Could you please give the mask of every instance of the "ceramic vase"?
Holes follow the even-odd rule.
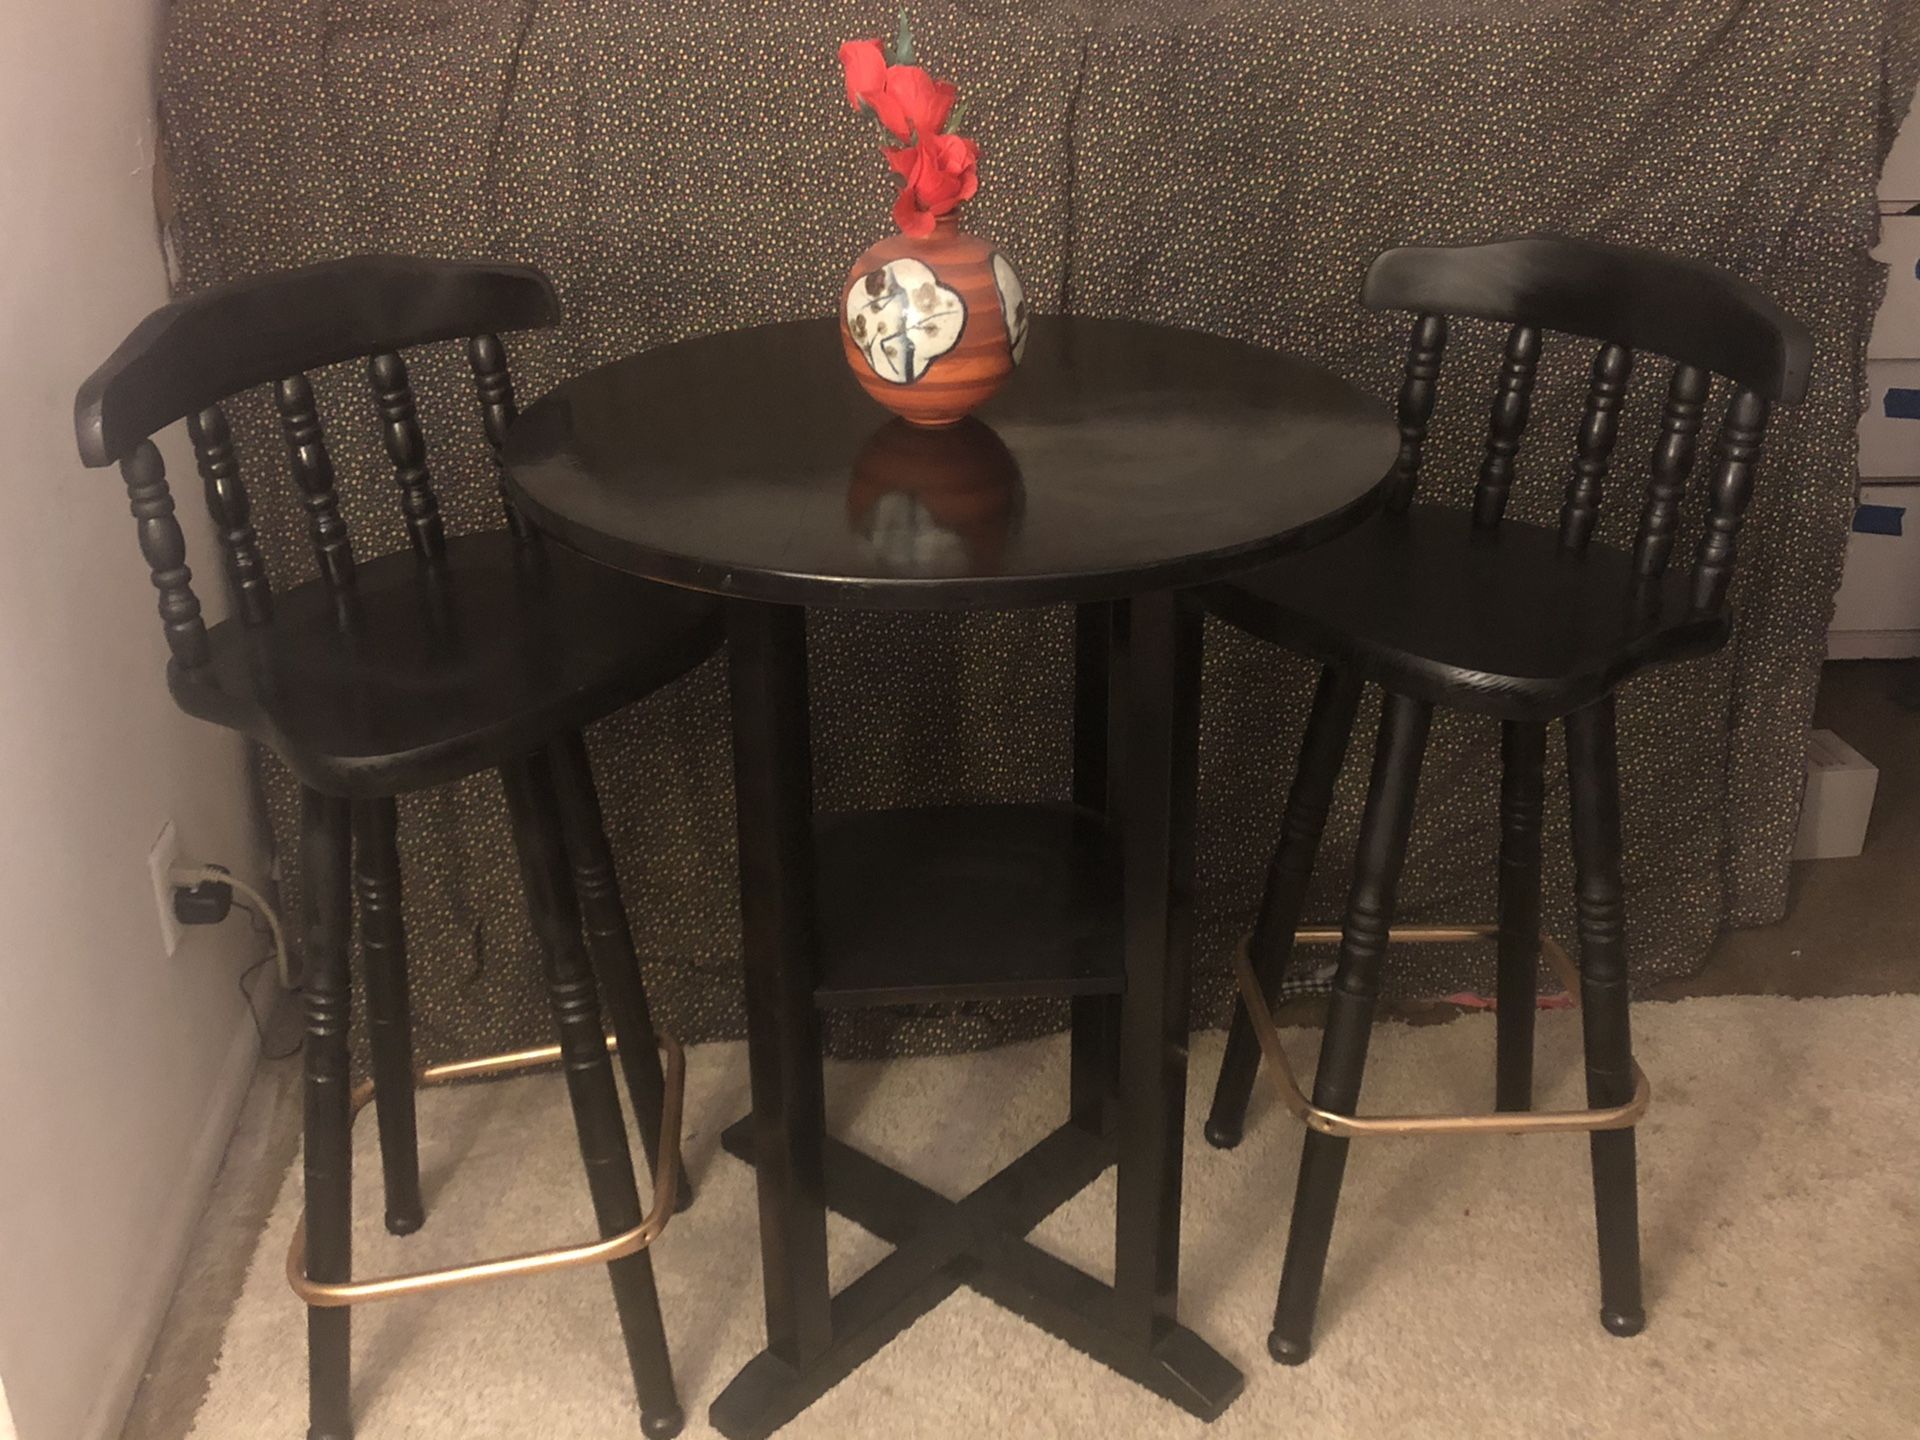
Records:
[[[950,425],[968,414],[996,392],[1022,356],[1028,327],[1028,304],[1021,280],[1006,256],[990,243],[961,230],[957,213],[937,218],[932,235],[920,239],[898,234],[869,247],[852,266],[841,300],[842,338],[848,364],[867,392],[883,406],[918,426]]]

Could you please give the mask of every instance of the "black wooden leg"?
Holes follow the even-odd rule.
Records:
[[[603,1236],[635,1227],[641,1216],[624,1121],[605,1044],[592,970],[581,942],[579,906],[573,890],[550,768],[543,755],[505,765],[502,773],[533,924],[542,951],[567,1086],[598,1225]],[[645,1249],[609,1263],[608,1271],[642,1410],[643,1431],[653,1437],[675,1436],[683,1426],[649,1254]]]
[[[1119,785],[1123,856],[1126,984],[1121,1009],[1114,1306],[1119,1331],[1138,1345],[1148,1345],[1176,1319],[1193,917],[1194,845],[1202,615],[1193,597],[1163,591],[1129,601],[1124,640],[1113,647],[1125,726]]]
[[[1262,902],[1250,944],[1251,958],[1269,1005],[1276,1004],[1290,959],[1318,848],[1363,688],[1358,674],[1329,667],[1324,668],[1315,695],[1282,823],[1280,839],[1268,870]],[[1258,1043],[1244,1004],[1237,1000],[1205,1130],[1207,1141],[1219,1148],[1233,1148],[1243,1136],[1246,1111],[1260,1060]]]
[[[351,1278],[351,1089],[348,1038],[351,1010],[350,961],[352,825],[349,802],[308,790],[304,791],[301,841],[305,932],[304,1164],[307,1276],[315,1281],[342,1282]],[[347,1440],[352,1434],[350,1399],[350,1310],[344,1307],[309,1307],[309,1440]]]
[[[788,1367],[808,1366],[832,1341],[824,1178],[825,1127],[821,1027],[814,999],[818,973],[805,613],[800,609],[735,600],[727,611],[751,1098],[768,1350]]]
[[[1119,996],[1080,996],[1071,999],[1070,1054],[1070,1112],[1079,1124],[1094,1133],[1105,1133],[1110,1125],[1113,1101],[1117,1092]]]
[[[1633,1092],[1621,863],[1620,809],[1613,698],[1608,697],[1566,719],[1578,927],[1581,949],[1581,1000],[1589,1103],[1596,1108],[1626,1104]],[[1616,1335],[1632,1336],[1644,1327],[1639,1241],[1634,1130],[1593,1131],[1590,1142],[1601,1279],[1603,1326]]]
[[[1530,1108],[1540,939],[1541,885],[1541,830],[1544,781],[1545,725],[1510,721],[1503,724],[1503,775],[1500,810],[1501,826],[1498,911],[1499,932],[1496,1001],[1496,1110],[1524,1111]]]
[[[1429,704],[1390,691],[1385,699],[1345,921],[1340,957],[1312,1097],[1318,1107],[1349,1115],[1357,1109],[1373,1014],[1409,835],[1420,768],[1431,717]],[[1269,1350],[1275,1361],[1301,1364],[1311,1353],[1313,1326],[1350,1141],[1315,1130],[1306,1136]]]
[[[1110,603],[1089,603],[1076,607],[1072,793],[1075,805],[1102,814],[1110,814],[1111,728],[1113,709],[1110,700],[1112,669],[1110,654],[1117,607]],[[1071,1002],[1070,1112],[1082,1126],[1100,1134],[1110,1122],[1117,1087],[1119,996],[1076,996]]]
[[[409,988],[397,840],[396,802],[390,797],[353,803],[354,875],[360,910],[360,944],[386,1203],[386,1226],[395,1236],[415,1233],[425,1220],[420,1186]]]
[[[585,923],[588,953],[619,1044],[619,1057],[651,1172],[658,1164],[664,1076],[648,1001],[583,737],[575,730],[558,737],[548,747],[575,886]],[[691,1182],[682,1174],[678,1208],[682,1210],[692,1201]]]

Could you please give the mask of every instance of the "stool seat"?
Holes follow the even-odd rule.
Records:
[[[718,603],[696,593],[646,583],[554,544],[521,540],[501,530],[450,538],[443,557],[428,564],[406,550],[359,563],[352,591],[342,594],[317,580],[277,593],[271,620],[250,626],[231,619],[209,629],[210,663],[169,668],[172,693],[187,713],[244,732],[276,752],[304,783],[335,796],[386,795],[441,783],[501,764],[650,693],[714,651],[722,635]]]
[[[1495,529],[1478,528],[1465,510],[1418,503],[1403,511],[1383,511],[1340,537],[1209,591],[1208,606],[1236,627],[1434,704],[1516,720],[1554,719],[1599,699],[1640,668],[1718,650],[1731,632],[1727,614],[1693,610],[1684,572],[1637,580],[1629,553],[1595,542],[1581,552],[1566,549],[1556,530],[1507,518]]]

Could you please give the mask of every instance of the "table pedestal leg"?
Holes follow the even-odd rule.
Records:
[[[805,613],[799,608],[738,601],[729,603],[728,624],[745,984],[768,1351],[790,1365],[805,1366],[825,1352],[833,1336],[827,1252],[822,1151],[825,1136],[821,1026],[814,996],[818,975]]]
[[[1076,606],[1074,641],[1073,763],[1072,798],[1078,807],[1104,815],[1112,816],[1112,775],[1110,757],[1117,748],[1112,731],[1115,711],[1110,695],[1113,676],[1111,653],[1116,620],[1121,607],[1109,601]],[[1097,1133],[1111,1131],[1118,1083],[1119,996],[1076,996],[1071,1002],[1071,1055],[1070,1112],[1078,1124]]]
[[[1199,1418],[1213,1420],[1243,1389],[1241,1372],[1177,1320],[1201,617],[1188,597],[1160,593],[1120,605],[1082,607],[1076,651],[1075,799],[1119,823],[1123,842],[1126,995],[1076,1003],[1069,1121],[969,1196],[953,1202],[824,1133],[815,912],[803,613],[736,601],[729,617],[753,1113],[723,1136],[727,1149],[757,1166],[769,1342],[712,1403],[710,1421],[731,1440],[763,1440],[959,1287],[969,1286]],[[1116,1284],[1109,1286],[1029,1243],[1027,1233],[1117,1160]],[[830,1205],[897,1248],[836,1296],[829,1293],[823,1216]]]
[[[1131,1339],[1144,1346],[1176,1321],[1188,1034],[1202,613],[1192,597],[1164,591],[1132,599],[1113,643],[1114,693],[1124,719],[1124,742],[1115,787],[1122,824],[1126,986],[1121,1004],[1115,1278],[1117,1320]]]

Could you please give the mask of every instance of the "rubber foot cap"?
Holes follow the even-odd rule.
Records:
[[[1274,1361],[1284,1365],[1295,1366],[1305,1363],[1311,1355],[1311,1344],[1286,1337],[1276,1330],[1268,1336],[1268,1351]]]
[[[643,1413],[642,1422],[643,1433],[652,1440],[671,1440],[682,1431],[684,1424],[684,1414],[678,1407],[670,1410]]]
[[[1236,1147],[1243,1138],[1243,1127],[1239,1125],[1230,1125],[1222,1121],[1210,1118],[1206,1123],[1203,1130],[1204,1136],[1210,1145],[1217,1149],[1230,1150]]]
[[[409,1212],[388,1212],[385,1221],[386,1227],[390,1234],[402,1237],[414,1234],[424,1226],[424,1213],[419,1210]]]
[[[1638,1335],[1645,1328],[1645,1312],[1621,1312],[1602,1309],[1600,1318],[1605,1329],[1613,1335],[1624,1338]]]

